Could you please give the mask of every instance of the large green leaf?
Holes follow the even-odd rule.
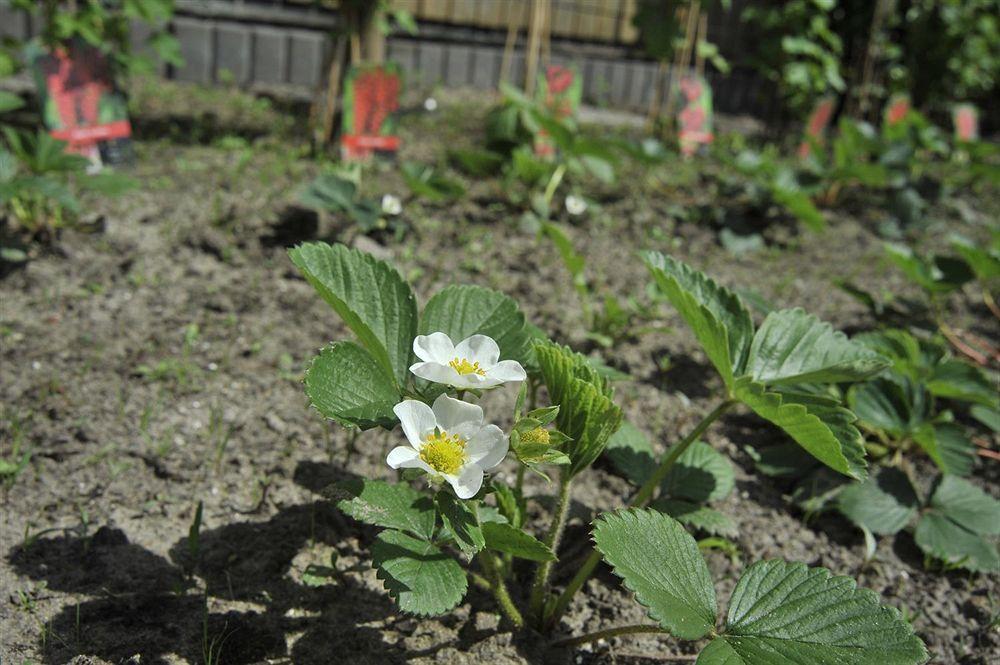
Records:
[[[333,246],[320,242],[301,244],[290,251],[291,259],[310,283],[333,308],[368,350],[401,385],[405,384],[412,355],[412,344],[417,330],[417,310],[415,298],[409,286],[392,266],[365,253],[338,244]]]
[[[710,446],[700,441],[696,441],[682,453],[661,484],[662,491],[672,497],[698,502],[704,502],[720,500],[728,496],[734,486],[734,470],[729,460]]]
[[[885,468],[875,475],[870,476],[865,482],[852,484],[842,490],[837,498],[837,508],[851,521],[875,534],[886,535],[894,534],[906,527],[919,505],[919,499],[907,476],[897,468]]]
[[[994,572],[1000,570],[1000,558],[995,544],[987,538],[1000,535],[1000,503],[966,480],[945,474],[940,480],[931,498],[929,507],[921,517],[914,534],[916,543],[924,552],[934,557],[973,571]]]
[[[927,390],[936,396],[954,400],[977,403],[987,407],[995,407],[1000,405],[997,388],[981,370],[961,361],[952,359],[941,362],[934,367],[932,374],[926,384]]]
[[[441,614],[456,606],[465,595],[467,588],[466,574],[458,563],[430,542],[419,540],[399,531],[387,530],[380,533],[371,547],[372,562],[377,571],[377,575],[390,595],[396,600],[402,611],[424,616]]]
[[[661,498],[654,502],[651,507],[667,514],[687,526],[704,531],[713,535],[735,538],[738,534],[737,524],[728,516],[712,508],[683,500]]]
[[[435,499],[443,524],[462,551],[467,554],[474,554],[482,550],[485,545],[485,540],[476,509],[475,502],[465,501],[458,499],[448,491],[437,492]]]
[[[519,558],[541,562],[556,560],[556,556],[549,547],[529,534],[506,523],[492,522],[483,522],[482,528],[487,548],[492,550],[509,554]]]
[[[802,394],[768,392],[761,384],[754,382],[747,377],[741,377],[734,385],[734,396],[762,417],[778,426],[812,455],[831,468],[845,475],[861,480],[866,477],[866,467],[864,441],[860,433],[854,426],[855,416],[834,401],[821,397]]]
[[[908,665],[926,662],[928,656],[925,646],[896,609],[879,605],[878,596],[871,591],[857,588],[854,579],[832,575],[828,570],[779,560],[756,562],[744,572],[732,594],[725,630],[698,656],[698,665],[888,665]]]
[[[587,362],[585,357],[562,346],[550,343],[536,343],[534,347],[536,357],[552,403],[560,407],[556,420],[557,429],[570,438],[560,449],[570,457],[571,463],[565,470],[570,476],[574,476],[592,464],[605,448],[609,439],[620,426],[622,414],[618,406],[612,401],[610,384]]]
[[[649,616],[660,623],[664,629],[683,639],[699,639],[714,629],[717,607],[714,586],[707,567],[695,541],[676,520],[655,510],[647,509],[632,509],[603,515],[595,521],[593,537],[598,549],[627,587],[635,593],[637,600],[649,610]]]
[[[927,423],[913,432],[913,438],[943,472],[960,476],[965,476],[972,472],[975,458],[975,446],[967,437],[962,427],[953,423],[943,423],[935,424]]]
[[[326,347],[313,360],[305,375],[305,390],[312,404],[326,417],[335,420],[345,426],[356,426],[364,430],[377,426],[392,428],[397,420],[392,408],[402,399],[392,377],[366,349],[352,342],[337,342]]]
[[[514,300],[502,293],[482,287],[470,285],[451,285],[439,291],[427,302],[421,317],[419,329],[421,334],[445,332],[455,344],[475,334],[482,334],[493,338],[499,346],[502,359],[514,359],[524,364],[530,359],[530,337],[525,328],[525,318]]]
[[[435,507],[431,498],[404,484],[392,484],[382,481],[357,478],[339,482],[330,489],[328,493],[340,510],[357,520],[374,525],[394,529],[407,530],[424,539],[428,540],[432,538],[435,524]]]
[[[1000,502],[990,496],[968,481],[957,477],[944,475],[936,488],[930,502],[932,508],[940,511],[951,520],[964,528],[982,535],[995,536],[1000,535]]]
[[[852,386],[847,396],[849,406],[862,423],[871,428],[882,431],[894,437],[899,438],[907,435],[920,426],[928,416],[929,405],[926,392],[921,384],[895,372],[890,372],[885,375],[864,383]]]
[[[671,302],[691,328],[693,333],[729,388],[733,385],[734,377],[743,373],[754,331],[750,314],[738,296],[689,266],[668,256],[655,252],[646,252],[643,257],[658,287]]]
[[[826,383],[860,381],[887,367],[889,362],[863,345],[851,341],[841,332],[800,308],[771,312],[756,333],[751,344],[746,372],[757,381],[766,385],[811,382]]]
[[[628,421],[623,421],[620,427],[609,440],[606,449],[606,454],[611,460],[617,469],[630,481],[638,486],[644,483],[655,468],[655,458],[651,443],[643,433]]]

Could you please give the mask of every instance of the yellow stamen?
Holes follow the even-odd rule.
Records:
[[[439,473],[450,475],[454,475],[460,470],[466,459],[465,450],[466,441],[457,435],[450,434],[436,429],[425,441],[418,457]]]
[[[485,376],[486,372],[480,367],[479,362],[471,363],[466,358],[458,358],[456,357],[449,362],[449,365],[461,375],[474,374],[481,376]]]
[[[550,440],[550,435],[549,431],[541,427],[538,427],[521,434],[520,437],[522,443],[535,444],[549,444]]]

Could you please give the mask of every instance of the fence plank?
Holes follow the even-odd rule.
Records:
[[[177,69],[176,76],[177,80],[201,83],[208,83],[213,81],[214,31],[214,22],[210,21],[180,17],[176,17],[173,23],[176,37],[180,43],[181,54],[185,64]]]

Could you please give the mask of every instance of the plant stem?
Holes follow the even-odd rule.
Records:
[[[553,552],[557,551],[565,525],[567,511],[569,503],[571,478],[567,472],[561,470],[559,492],[555,512],[544,542]],[[530,611],[533,618],[541,625],[544,620],[544,609],[549,576],[554,562],[547,561],[539,564],[532,587],[530,602]]]
[[[519,500],[523,498],[523,485],[525,473],[525,464],[519,464],[516,476],[515,489],[515,494],[518,499]]]
[[[546,208],[550,209],[552,199],[565,173],[566,169],[565,164],[560,164],[553,173],[544,192],[544,199],[546,203]],[[546,217],[551,216],[547,214]]]
[[[643,633],[658,633],[665,632],[660,626],[654,625],[627,625],[607,629],[586,634],[576,637],[558,640],[553,642],[551,646],[556,647],[569,647],[584,644],[602,639],[625,635]]]
[[[627,504],[628,507],[641,507],[648,502],[656,488],[667,475],[683,452],[706,431],[711,424],[737,403],[731,399],[722,402],[697,425],[682,441],[671,448],[666,456],[657,468]],[[601,555],[595,548],[554,604],[551,612],[545,619],[545,624],[550,625],[555,623],[568,606],[574,595],[590,577],[601,559]]]
[[[524,624],[524,619],[512,600],[492,554],[486,550],[482,550],[477,557],[487,575],[494,596],[503,613],[515,628],[520,629]]]

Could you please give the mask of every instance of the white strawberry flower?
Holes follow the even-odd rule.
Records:
[[[420,468],[435,478],[442,479],[450,483],[459,499],[469,499],[476,495],[482,486],[485,472],[499,465],[507,454],[509,446],[508,438],[498,426],[484,423],[484,415],[481,407],[441,394],[431,407],[418,400],[406,400],[396,405],[393,410],[399,419],[404,433],[410,445],[396,447],[387,456],[387,464],[393,468]]]
[[[382,196],[381,205],[383,213],[392,216],[399,215],[402,211],[402,205],[400,200],[398,197],[391,194],[386,194]]]
[[[421,335],[414,338],[413,351],[421,361],[411,366],[410,371],[420,378],[454,387],[461,390],[494,388],[507,382],[519,382],[525,380],[527,374],[519,362],[512,360],[499,361],[500,351],[496,342],[490,337],[479,334],[471,336],[455,345],[447,334],[439,331],[428,335]]]
[[[568,195],[565,200],[565,208],[568,213],[573,216],[578,216],[584,213],[588,208],[586,200],[575,195]]]

